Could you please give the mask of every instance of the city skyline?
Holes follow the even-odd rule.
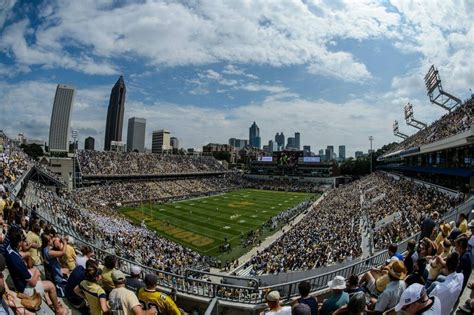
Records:
[[[280,130],[289,136],[296,125],[305,138],[301,143],[316,148],[325,148],[326,143],[344,143],[354,151],[367,151],[369,135],[375,135],[374,148],[399,140],[391,134],[394,119],[400,120],[400,131],[409,135],[417,131],[403,123],[403,106],[410,101],[419,120],[430,123],[442,116],[445,111],[430,104],[426,95],[423,78],[432,63],[438,67],[445,89],[464,100],[470,96],[469,88],[474,79],[471,63],[466,63],[472,51],[473,20],[467,4],[431,1],[422,6],[398,1],[349,3],[323,2],[316,4],[293,1],[280,5],[270,1],[265,7],[256,2],[236,2],[219,5],[209,1],[189,3],[163,1],[114,3],[104,7],[94,1],[53,3],[44,1],[13,1],[0,18],[0,93],[3,97],[0,109],[0,123],[8,134],[24,133],[30,138],[47,140],[55,88],[58,82],[75,86],[77,93],[70,126],[79,131],[79,144],[88,136],[96,138],[96,148],[104,148],[106,114],[110,87],[122,73],[127,83],[127,107],[124,118],[145,117],[149,125],[172,130],[183,147],[199,148],[209,142],[225,143],[228,138],[247,138],[246,130],[253,119],[259,122],[262,144],[274,137],[271,130]],[[122,16],[126,28],[116,27],[115,16]],[[145,146],[151,148],[151,137],[147,136]]]

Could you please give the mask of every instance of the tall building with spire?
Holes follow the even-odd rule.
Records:
[[[49,148],[50,152],[68,152],[68,142],[69,136],[70,118],[75,95],[74,87],[61,84],[58,83],[54,100],[49,133]]]
[[[111,92],[107,114],[104,149],[106,151],[110,150],[111,141],[122,141],[122,133],[124,114],[124,108],[126,92],[126,89],[124,81],[123,76],[120,77],[113,87]]]
[[[255,120],[249,129],[249,144],[252,148],[253,147],[260,149],[261,147],[261,143],[260,132],[259,128],[255,122]]]

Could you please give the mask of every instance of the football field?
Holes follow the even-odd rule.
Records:
[[[245,189],[212,196],[161,204],[153,204],[145,203],[139,206],[121,208],[119,211],[136,223],[140,224],[144,222],[148,228],[165,237],[192,249],[204,255],[217,256],[221,253],[219,248],[227,239],[233,250],[240,247],[242,235],[246,236],[248,232],[258,230],[270,218],[285,210],[294,206],[315,195],[307,193],[282,192],[253,189]]]

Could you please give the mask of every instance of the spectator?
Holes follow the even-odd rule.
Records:
[[[367,315],[366,308],[366,300],[365,295],[362,291],[357,293],[353,294],[348,303],[347,306],[344,306],[334,312],[333,315]]]
[[[291,315],[310,315],[312,314],[311,309],[307,304],[304,304],[298,303],[292,307]],[[268,314],[267,312],[266,314]]]
[[[448,274],[443,282],[434,282],[428,290],[431,296],[435,296],[439,298],[442,302],[442,314],[450,314],[450,313],[458,299],[463,289],[463,283],[464,277],[462,273],[457,273],[456,269],[457,269],[459,262],[459,255],[457,252],[453,252],[448,255],[446,259],[445,264]]]
[[[407,244],[407,251],[408,251],[407,255],[403,261],[407,269],[407,274],[412,274],[414,269],[414,264],[416,260],[416,259],[413,258],[418,256],[414,256],[416,252],[415,247],[416,249],[416,241],[414,240],[410,240]]]
[[[316,297],[310,296],[309,295],[311,289],[311,285],[308,281],[304,281],[299,283],[298,288],[300,296],[302,296],[296,301],[300,304],[305,304],[309,306],[310,310],[310,315],[317,315],[318,313],[318,302]]]
[[[399,260],[401,261],[405,260],[404,259],[403,255],[398,252],[398,246],[395,244],[393,243],[389,245],[388,249],[388,253],[390,258],[395,257]]]
[[[440,300],[437,296],[428,297],[425,289],[423,285],[415,283],[407,288],[402,294],[398,303],[394,310],[398,312],[402,310],[408,315],[412,315],[425,314],[435,315],[450,314],[448,313],[442,313],[442,309]]]
[[[110,310],[111,314],[132,315],[130,314],[138,315],[142,315],[142,309],[139,301],[135,293],[125,288],[125,275],[119,270],[113,270],[112,273],[112,279],[114,283],[115,287],[109,294],[109,300]]]
[[[78,309],[81,313],[81,314],[85,315],[89,314],[89,310],[83,298],[75,293],[74,290],[75,287],[80,285],[81,282],[86,279],[86,269],[92,266],[95,262],[91,260],[88,260],[85,267],[81,265],[77,265],[75,269],[71,273],[68,278],[65,288],[65,295],[68,300],[74,308]]]
[[[402,293],[406,287],[404,280],[403,280],[406,276],[406,269],[402,261],[395,261],[392,266],[388,274],[390,281],[387,285],[385,289],[380,295],[376,301],[374,309],[375,313],[381,313],[392,308],[397,304]]]
[[[125,283],[125,287],[130,290],[138,294],[138,290],[145,287],[145,283],[143,281],[140,277],[142,269],[138,266],[134,265],[130,267],[130,276],[126,278]]]
[[[468,246],[468,241],[466,237],[462,236],[455,239],[455,249],[459,256],[459,263],[456,272],[463,274],[463,279],[462,292],[467,284],[472,271],[472,253],[467,250]]]
[[[106,294],[104,290],[98,283],[101,278],[101,271],[96,263],[92,263],[86,268],[85,275],[85,279],[79,285],[74,288],[74,292],[79,296],[86,300],[89,306],[90,311],[91,315],[101,315],[109,311],[109,307],[107,303]]]
[[[10,244],[6,247],[5,256],[8,269],[13,281],[13,283],[17,291],[32,296],[34,289],[42,295],[47,294],[52,303],[51,308],[59,315],[67,314],[67,309],[62,306],[59,301],[57,296],[56,289],[53,283],[49,281],[40,281],[40,273],[38,269],[34,268],[28,270],[18,250],[21,245],[26,239],[24,236],[22,231],[17,228],[13,228],[9,230],[8,238]]]
[[[114,288],[115,287],[112,279],[112,272],[117,269],[115,269],[116,265],[116,257],[112,255],[109,255],[105,257],[104,262],[104,267],[102,268],[101,279],[101,284],[106,293],[109,294]]]
[[[80,256],[76,256],[76,266],[81,266],[85,268],[86,267],[86,263],[89,259],[95,255],[94,252],[90,246],[84,245],[81,249],[80,251],[82,255]]]
[[[437,221],[439,216],[438,212],[434,211],[431,215],[432,216],[427,216],[423,221],[421,225],[421,231],[420,240],[426,237],[430,239],[432,235],[435,227],[436,227],[437,223],[435,222]]]
[[[415,283],[422,284],[420,285],[425,285],[426,281],[425,280],[425,276],[424,274],[426,269],[427,263],[426,258],[423,257],[418,259],[414,267],[414,270],[412,274],[408,275],[408,276],[405,280],[406,285],[409,286]]]
[[[358,276],[354,274],[349,277],[347,281],[347,287],[345,290],[345,292],[349,294],[349,297],[351,297],[356,293],[364,291],[360,288],[359,283],[359,278]]]
[[[41,248],[41,239],[39,235],[41,230],[39,225],[40,224],[37,223],[33,224],[31,230],[27,232],[26,240],[30,246],[30,256],[32,260],[34,266],[37,267],[42,265],[41,254],[39,249]]]
[[[320,312],[321,315],[328,315],[341,307],[349,302],[349,294],[343,291],[346,289],[346,283],[344,277],[340,276],[336,276],[333,280],[328,282],[328,286],[331,290],[331,296],[323,302]]]
[[[461,232],[462,233],[466,233],[467,231],[467,227],[468,225],[466,215],[464,213],[460,213],[459,216],[458,220],[456,224],[456,226]]]
[[[67,243],[65,243],[66,251],[64,256],[62,257],[61,262],[61,266],[65,269],[69,270],[69,272],[70,272],[75,269],[76,265],[76,259],[77,257],[76,252],[73,246],[74,246],[75,241],[73,237],[69,236],[68,239]]]
[[[149,310],[156,306],[158,313],[173,315],[182,315],[180,310],[170,296],[167,295],[156,290],[158,278],[155,274],[147,274],[145,277],[145,288],[140,288],[138,294],[138,298],[144,310]]]

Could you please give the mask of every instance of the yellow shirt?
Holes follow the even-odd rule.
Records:
[[[462,233],[466,233],[467,231],[467,220],[464,219],[460,224],[459,228],[461,232]]]
[[[34,265],[36,266],[41,264],[41,254],[40,256],[41,241],[40,236],[35,233],[31,231],[29,231],[26,236],[26,239],[29,244],[34,244],[38,245],[38,248],[30,248],[29,252],[31,256]]]
[[[104,290],[97,283],[88,281],[83,279],[79,286],[84,294],[89,305],[91,315],[102,315],[102,309],[100,305],[100,298],[106,299],[106,294]]]
[[[71,245],[67,244],[66,250],[66,254],[62,257],[63,259],[63,263],[71,272],[76,266],[76,253],[74,249]]]
[[[115,288],[112,278],[112,273],[115,268],[111,269],[108,269],[108,268],[104,266],[102,270],[102,278],[101,282],[102,286],[106,292],[110,292],[111,291]]]
[[[171,297],[170,297],[165,294],[155,290],[148,290],[145,288],[140,288],[138,292],[138,298],[144,310],[147,310],[154,306],[156,307],[159,313],[170,315],[181,315],[181,312]]]
[[[4,209],[6,205],[6,203],[0,195],[0,214],[3,218],[4,210]]]

